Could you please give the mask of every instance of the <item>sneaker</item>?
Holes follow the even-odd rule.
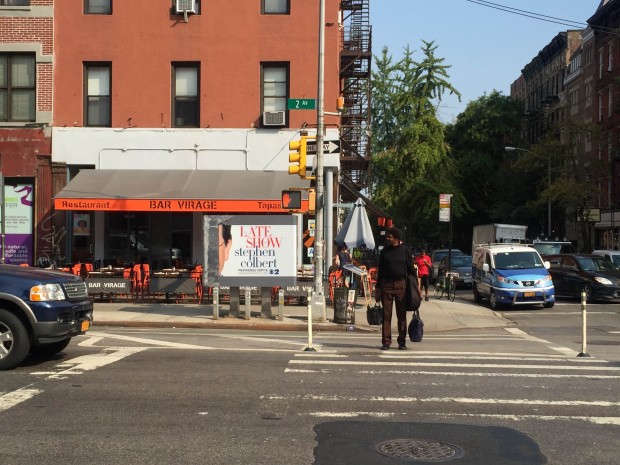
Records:
[[[429,301],[429,297],[427,295],[425,298],[425,301]]]
[[[407,348],[405,344],[401,344],[403,345],[399,345],[398,350],[407,350]]]
[[[389,350],[390,346],[385,344],[383,346],[382,344],[381,350]]]

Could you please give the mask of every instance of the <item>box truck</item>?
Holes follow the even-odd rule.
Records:
[[[479,244],[506,243],[522,243],[526,241],[527,226],[523,225],[517,225],[492,223],[494,224],[477,225],[473,227],[472,246],[472,253],[475,249],[475,246]]]

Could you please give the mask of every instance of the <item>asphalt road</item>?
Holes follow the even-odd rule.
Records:
[[[502,312],[519,323],[515,329],[465,330],[427,335],[421,344],[410,343],[408,351],[380,351],[378,334],[318,333],[312,342],[317,352],[304,351],[308,335],[299,333],[180,329],[97,328],[78,338],[54,360],[29,360],[17,369],[0,374],[0,433],[2,463],[13,464],[251,464],[379,464],[434,463],[450,459],[449,463],[482,465],[525,464],[617,465],[620,448],[617,438],[620,431],[620,355],[617,350],[620,320],[614,306],[605,305],[603,315],[588,317],[600,329],[599,340],[609,344],[592,344],[591,358],[576,357],[579,345],[573,336],[579,305],[570,303],[549,310],[527,309]]]

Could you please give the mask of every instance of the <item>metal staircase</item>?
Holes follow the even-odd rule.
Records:
[[[371,40],[372,34],[369,16],[369,0],[341,0],[340,6],[342,13],[342,18],[340,64],[340,91],[344,99],[344,105],[345,109],[341,117],[340,139],[341,143],[341,173],[344,178],[353,183],[360,190],[369,186],[370,151],[369,137],[371,117],[370,99],[371,95],[371,65],[372,55]]]

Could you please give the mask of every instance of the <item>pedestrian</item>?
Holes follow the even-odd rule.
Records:
[[[382,250],[379,257],[376,287],[377,291],[376,299],[381,301],[384,314],[382,329],[382,350],[389,350],[392,340],[391,327],[393,306],[395,306],[397,319],[398,335],[397,341],[399,350],[406,350],[406,344],[407,330],[405,292],[406,288],[407,273],[415,273],[412,257],[408,248],[401,243],[401,234],[399,230],[393,227],[387,229],[385,235],[386,245]]]
[[[349,251],[348,246],[344,245],[338,247],[338,253],[337,251],[338,261],[338,265],[340,270],[343,270],[344,265],[350,264],[352,261],[352,259]]]
[[[421,293],[423,288],[425,292],[425,301],[429,301],[428,293],[429,289],[430,275],[430,268],[432,264],[430,257],[426,253],[424,248],[422,248],[419,254],[415,257],[414,261],[417,267],[418,273],[418,277],[420,293]]]

